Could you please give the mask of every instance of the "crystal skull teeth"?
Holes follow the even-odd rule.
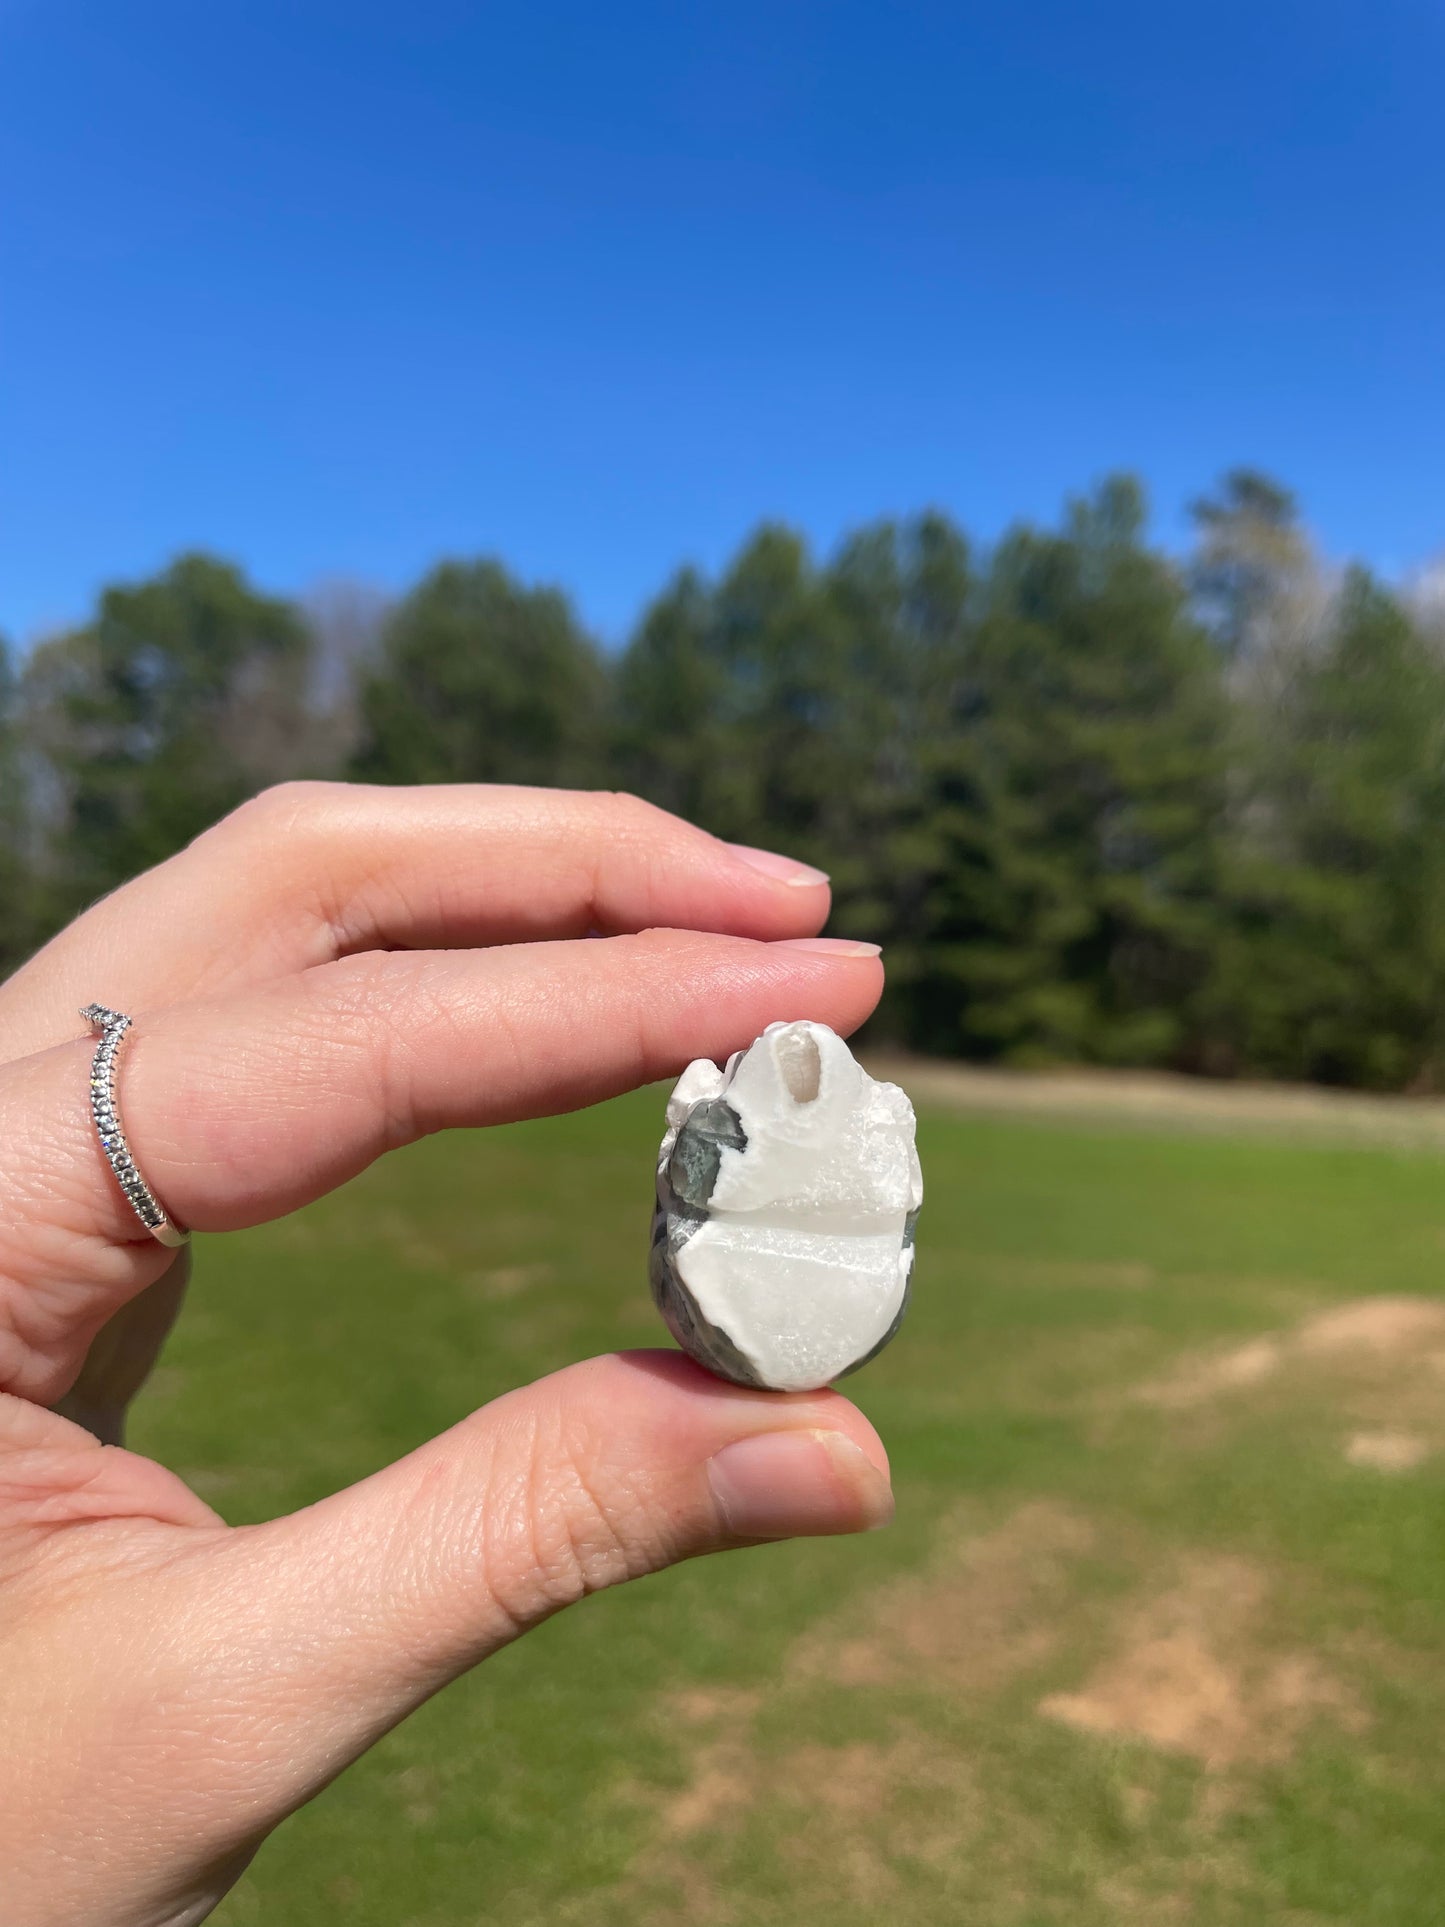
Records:
[[[736,1384],[790,1391],[818,1389],[867,1362],[893,1337],[906,1309],[913,1261],[913,1233],[923,1191],[912,1106],[898,1086],[872,1079],[837,1035],[822,1023],[774,1023],[723,1069],[703,1058],[687,1066],[670,1097],[658,1165],[650,1263],[652,1296],[679,1345],[700,1364]]]

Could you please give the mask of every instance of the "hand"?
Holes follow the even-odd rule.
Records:
[[[787,1397],[729,1388],[669,1352],[595,1358],[503,1397],[382,1472],[296,1515],[232,1529],[168,1471],[119,1447],[123,1410],[152,1362],[184,1290],[185,1260],[146,1237],[107,1169],[86,1108],[92,1045],[76,1012],[95,999],[137,1018],[120,1063],[120,1102],[137,1164],[173,1218],[204,1233],[251,1225],[295,1209],[420,1134],[579,1106],[747,1044],[770,1020],[809,1016],[847,1033],[874,1007],[882,976],[873,948],[812,941],[829,903],[818,874],[733,848],[630,798],[471,786],[400,791],[307,783],[271,791],[81,917],[0,990],[0,1888],[8,1927],[177,1927],[209,1913],[268,1831],[438,1687],[563,1605],[599,1588],[703,1552],[799,1533],[853,1531],[886,1519],[891,1505],[882,1448],[862,1415],[831,1392]]]

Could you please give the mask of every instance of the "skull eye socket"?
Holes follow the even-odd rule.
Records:
[[[818,1044],[810,1032],[801,1027],[779,1039],[776,1049],[778,1066],[784,1083],[791,1097],[799,1104],[815,1101],[819,1095],[821,1076],[821,1056]]]

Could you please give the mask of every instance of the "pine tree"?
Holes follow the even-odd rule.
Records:
[[[377,659],[364,676],[359,695],[359,740],[351,765],[354,775],[389,783],[482,781],[573,786],[597,781],[606,676],[597,651],[560,591],[522,587],[498,561],[438,565],[392,612],[383,629]]]
[[[1238,1062],[1258,1073],[1370,1086],[1438,1088],[1445,1084],[1445,666],[1394,598],[1361,569],[1349,574],[1325,634],[1298,652],[1272,703],[1250,718],[1242,804],[1229,879],[1233,933],[1224,958],[1215,1003],[1216,1017]]]
[[[282,777],[307,773],[309,648],[305,627],[289,603],[257,593],[235,567],[199,554],[180,557],[165,573],[138,585],[106,589],[93,623],[37,647],[27,665],[22,695],[30,740],[46,765],[51,798],[45,828],[45,920],[51,927],[112,886],[169,855],[255,790]]]
[[[878,524],[853,534],[825,568],[816,567],[799,537],[777,526],[758,531],[715,585],[685,572],[649,611],[618,665],[616,745],[621,781],[732,840],[770,844],[827,868],[833,880],[835,930],[884,942],[890,953],[890,988],[880,1022],[895,1033],[911,1036],[917,1027],[910,1013],[928,976],[928,925],[947,849],[928,816],[936,739],[954,680],[970,577],[966,543],[943,517],[929,515],[907,525]]]
[[[1072,508],[1063,534],[1018,530],[1001,544],[988,570],[967,701],[974,718],[954,812],[956,851],[953,916],[936,937],[959,982],[954,1047],[1020,1061],[1047,1059],[1169,1063],[1188,1052],[1191,1004],[1208,970],[1222,774],[1223,710],[1218,656],[1187,612],[1183,586],[1166,563],[1142,544],[1144,505],[1137,483],[1118,477]]]

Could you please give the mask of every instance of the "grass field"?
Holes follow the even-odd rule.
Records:
[[[217,1918],[231,1927],[623,1926],[844,1927],[956,1922],[975,1927],[1112,1927],[1133,1922],[1425,1927],[1445,1920],[1445,1225],[1445,1161],[1438,1153],[936,1112],[920,1120],[926,1186],[914,1308],[902,1337],[850,1387],[890,1444],[900,1507],[894,1529],[858,1540],[774,1547],[701,1563],[589,1601],[499,1656],[428,1707],[278,1834]],[[229,1519],[257,1519],[367,1472],[506,1387],[596,1350],[659,1340],[642,1278],[651,1162],[662,1102],[656,1090],[576,1117],[423,1144],[290,1222],[202,1246],[194,1302],[136,1416],[132,1442],[178,1466]]]

